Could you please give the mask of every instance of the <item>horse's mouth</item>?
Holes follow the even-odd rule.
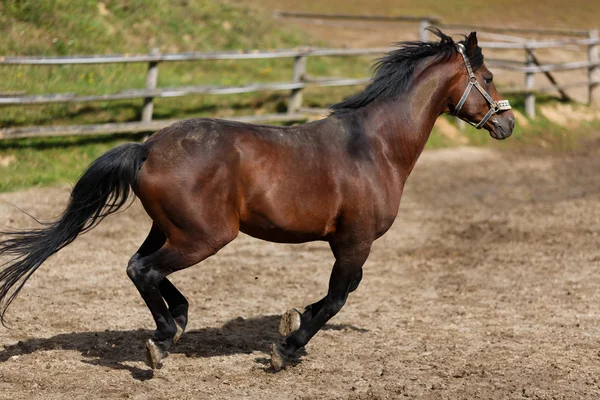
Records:
[[[491,137],[497,140],[502,140],[506,138],[502,137],[497,133],[493,131],[489,131]]]
[[[505,130],[502,126],[498,126],[493,129],[489,130],[490,136],[495,139],[498,140],[503,140],[511,136],[512,132],[512,130]]]

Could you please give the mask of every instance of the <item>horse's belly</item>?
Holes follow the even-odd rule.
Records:
[[[283,243],[300,243],[318,240],[327,240],[328,235],[335,231],[334,220],[325,210],[303,210],[282,208],[278,209],[263,210],[262,212],[252,211],[247,212],[240,221],[240,230],[244,233],[257,238],[269,241]]]
[[[327,240],[326,235],[318,234],[309,232],[287,231],[273,227],[271,228],[241,224],[240,231],[252,237],[272,242],[281,243],[302,243],[320,240]]]

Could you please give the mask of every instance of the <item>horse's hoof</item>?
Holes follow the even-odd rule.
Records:
[[[168,352],[162,349],[156,342],[151,339],[149,339],[146,344],[146,362],[149,367],[155,369],[161,365],[163,359],[168,356]]]
[[[293,332],[299,329],[301,325],[301,314],[299,310],[294,308],[285,312],[282,316],[279,327],[279,332],[282,337],[286,337]]]
[[[277,344],[273,343],[271,347],[271,365],[276,372],[281,370],[283,367],[285,363],[285,359],[281,354],[279,351]]]
[[[184,328],[183,328],[178,324],[176,322],[177,331],[174,337],[173,338],[173,344],[175,344],[179,341],[181,337],[184,332]]]

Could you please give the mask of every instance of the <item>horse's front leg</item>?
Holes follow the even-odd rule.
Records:
[[[296,308],[288,309],[282,316],[279,327],[279,332],[282,337],[287,336],[299,328],[303,324],[308,323],[319,312],[328,297],[326,296],[314,303],[307,306],[301,311]],[[357,275],[353,279],[349,289],[349,293],[355,291],[358,287],[362,279],[363,274],[362,267]]]
[[[177,343],[182,335],[185,331],[187,325],[189,304],[187,300],[183,295],[167,278],[163,278],[159,285],[159,289],[162,296],[168,305],[169,311],[176,324],[177,331],[175,336],[173,339],[173,344]]]
[[[343,244],[331,243],[332,250],[336,259],[330,278],[328,294],[320,301],[310,306],[310,310],[302,315],[310,313],[310,319],[300,317],[301,321],[298,328],[289,334],[278,344],[272,344],[271,364],[275,370],[281,369],[288,358],[300,348],[304,347],[313,336],[324,326],[326,322],[339,312],[343,306],[351,289],[357,287],[362,275],[362,267],[368,256],[372,242],[347,241],[345,239]]]

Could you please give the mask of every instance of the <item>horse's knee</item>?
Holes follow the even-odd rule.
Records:
[[[140,258],[138,254],[132,256],[128,263],[126,270],[126,272],[128,276],[131,280],[135,282],[136,281],[138,276],[139,276],[139,258]]]
[[[126,272],[129,277],[136,285],[148,283],[153,283],[160,282],[164,278],[164,274],[153,268],[149,268],[149,267],[141,258],[138,253],[129,260],[126,270]]]

